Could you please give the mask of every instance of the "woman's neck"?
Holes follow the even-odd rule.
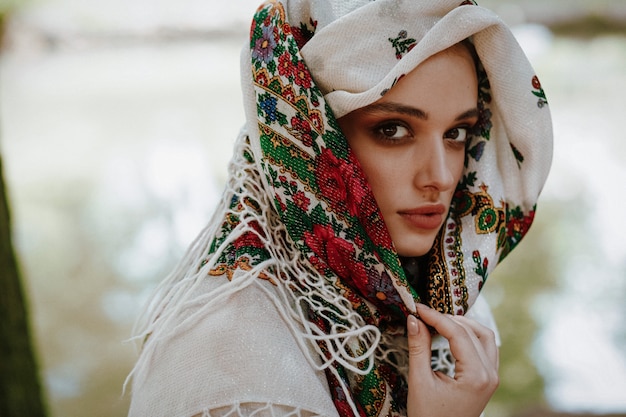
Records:
[[[428,282],[427,267],[427,257],[424,256],[420,257],[405,257],[399,256],[400,260],[407,279],[409,283],[417,292],[420,297],[422,303],[428,304],[429,300]]]

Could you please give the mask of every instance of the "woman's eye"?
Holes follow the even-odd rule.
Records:
[[[445,139],[450,139],[454,141],[460,142],[464,142],[467,138],[468,133],[468,129],[466,128],[462,128],[458,127],[460,128],[454,128],[447,131],[445,135]]]
[[[409,136],[410,134],[409,130],[405,127],[399,124],[395,123],[391,123],[378,127],[376,132],[386,139],[400,139]]]

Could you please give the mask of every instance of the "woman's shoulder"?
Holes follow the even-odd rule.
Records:
[[[183,315],[180,320],[194,320],[193,325],[184,327],[173,336],[156,342],[149,365],[142,376],[134,379],[130,416],[169,416],[174,415],[191,416],[206,410],[222,408],[244,403],[272,404],[306,410],[318,415],[336,415],[329,393],[324,373],[316,370],[308,357],[315,358],[293,333],[293,325],[277,306],[278,298],[268,282],[251,283],[243,289],[232,292],[218,302],[211,302],[209,308],[196,307]]]

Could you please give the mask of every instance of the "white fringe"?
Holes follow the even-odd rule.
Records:
[[[264,290],[273,301],[308,361],[314,369],[323,370],[330,367],[335,361],[351,371],[360,374],[367,374],[373,367],[375,354],[380,345],[381,333],[379,329],[364,322],[363,318],[354,311],[350,302],[344,297],[317,272],[290,239],[284,225],[275,211],[268,192],[260,188],[261,181],[258,169],[244,158],[244,150],[253,155],[243,130],[235,145],[234,156],[229,165],[229,181],[214,215],[208,224],[194,241],[178,265],[154,291],[148,304],[135,325],[132,340],[143,344],[140,355],[124,386],[133,378],[141,379],[146,372],[157,343],[171,338],[208,317],[214,307],[231,295],[253,284]],[[230,243],[246,232],[258,234],[271,258],[256,265],[249,271],[237,271],[228,283],[224,277],[208,277],[208,272],[215,267],[220,255]],[[240,222],[213,254],[208,256],[211,244],[219,234],[226,213],[236,214]],[[334,324],[328,334],[324,333],[307,319],[307,312],[310,308],[322,316],[338,316],[349,325]],[[262,214],[256,213],[252,207],[244,206],[243,212],[235,213],[228,207],[234,195],[242,199],[249,197],[257,202]],[[215,290],[198,294],[197,289],[206,279],[221,279],[225,282]],[[275,285],[259,285],[261,272],[269,277]],[[251,225],[255,220],[265,236],[260,235]],[[327,358],[319,347],[320,341],[331,355]],[[181,312],[196,310],[182,321]],[[355,354],[359,345],[368,347],[363,353]],[[369,366],[362,370],[358,364],[366,360]],[[332,308],[325,306],[320,300],[327,302]]]

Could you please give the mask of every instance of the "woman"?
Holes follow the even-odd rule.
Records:
[[[496,16],[468,1],[358,0],[287,0],[263,5],[252,20],[250,45],[242,55],[242,81],[247,121],[235,147],[228,184],[221,206],[172,275],[162,284],[145,315],[139,332],[145,344],[133,375],[132,416],[295,415],[339,415],[478,416],[497,386],[497,351],[491,315],[478,294],[491,270],[518,244],[533,220],[535,203],[549,169],[552,148],[550,117],[541,85],[510,32]]]

